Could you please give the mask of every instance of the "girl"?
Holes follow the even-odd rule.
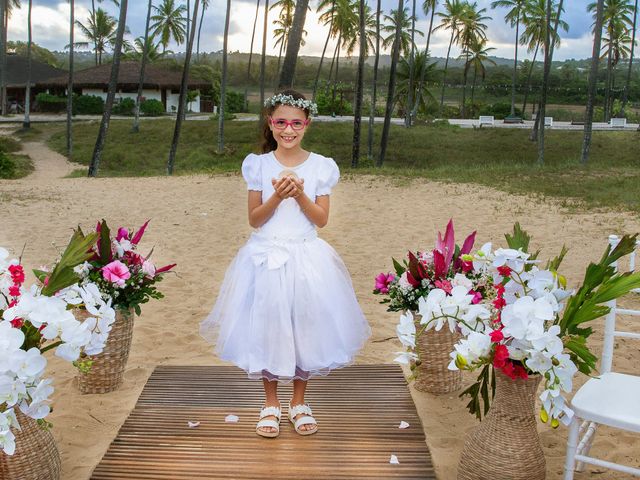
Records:
[[[300,435],[310,435],[319,429],[304,398],[307,382],[312,376],[328,374],[330,370],[349,365],[372,332],[357,302],[347,269],[334,249],[317,236],[316,227],[324,227],[328,221],[331,191],[339,179],[339,169],[332,159],[303,150],[302,141],[310,122],[309,114],[316,112],[316,106],[298,92],[286,90],[265,100],[262,155],[249,154],[242,163],[242,174],[248,185],[248,215],[250,225],[256,229],[228,268],[216,303],[210,315],[201,324],[201,336],[215,344],[218,356],[243,368],[251,379],[262,379],[266,398],[255,432],[264,437],[276,437],[279,433],[281,407],[277,394],[278,381],[294,383],[293,396],[289,404],[288,417]]]

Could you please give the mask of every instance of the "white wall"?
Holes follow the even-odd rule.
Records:
[[[167,98],[166,112],[170,113],[174,112],[174,110],[170,107],[175,106],[175,112],[177,111],[179,100],[179,94],[172,94],[170,89],[166,89],[166,100]],[[141,95],[147,99],[155,99],[162,102],[162,95],[159,89],[154,90],[150,89],[143,89],[143,94]],[[106,101],[107,93],[100,89],[82,88],[82,95],[91,95],[100,97]],[[187,105],[187,111],[200,113],[200,99],[198,95],[194,101]],[[131,98],[135,100],[137,96],[137,92],[124,93],[118,90],[115,97],[116,102],[123,98]]]
[[[167,89],[167,96],[166,94],[167,102],[167,112],[177,112],[179,103],[179,93],[173,94],[170,89]],[[200,111],[200,100],[199,96],[192,102],[187,104],[187,113],[188,111],[199,113]],[[170,107],[175,106],[175,111]]]

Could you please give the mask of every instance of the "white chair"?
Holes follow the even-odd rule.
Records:
[[[545,115],[544,120],[544,126],[547,127],[553,127],[553,117],[546,117]]]
[[[618,118],[614,117],[610,119],[610,127],[615,128],[625,128],[626,126],[626,122],[627,122],[626,118]]]
[[[564,480],[573,480],[574,471],[581,471],[585,462],[590,464],[634,475],[640,477],[640,469],[588,456],[597,428],[599,424],[628,431],[640,433],[640,376],[611,372],[615,337],[640,339],[640,334],[615,330],[616,314],[640,317],[640,310],[618,308],[615,299],[607,304],[612,309],[605,319],[604,340],[599,377],[589,379],[576,393],[570,403],[575,413],[569,429],[565,467]],[[613,235],[608,238],[612,248],[618,244],[619,238]],[[635,268],[635,251],[630,257],[630,270]]]
[[[495,122],[494,116],[479,116],[479,124],[480,126],[485,125],[489,125],[494,126]]]

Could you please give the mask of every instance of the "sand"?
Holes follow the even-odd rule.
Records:
[[[151,218],[141,249],[155,248],[156,264],[177,262],[177,275],[171,275],[160,285],[167,298],[144,305],[142,317],[136,319],[132,348],[122,387],[118,391],[101,395],[81,395],[73,385],[74,367],[50,355],[47,375],[55,378],[53,432],[61,453],[64,480],[87,480],[130,412],[153,368],[158,365],[202,365],[219,364],[207,343],[198,336],[198,324],[212,307],[226,267],[251,230],[246,219],[246,190],[241,175],[143,178],[62,179],[74,166],[36,141],[25,145],[25,150],[36,162],[36,173],[18,181],[0,180],[0,201],[3,207],[0,244],[18,255],[24,246],[24,264],[31,269],[54,260],[69,238],[73,227],[79,225],[88,230],[104,217],[113,228],[120,226],[136,227]],[[559,203],[538,198],[510,195],[484,187],[442,184],[423,180],[405,181],[360,176],[343,179],[332,195],[330,223],[319,234],[336,248],[350,270],[359,301],[373,329],[373,336],[356,361],[360,363],[389,363],[400,346],[396,341],[378,341],[393,336],[398,315],[387,311],[372,293],[374,275],[391,269],[391,257],[401,258],[407,249],[430,248],[438,229],[442,229],[451,217],[460,236],[477,228],[479,241],[502,242],[502,235],[518,220],[534,237],[533,245],[543,249],[543,259],[556,255],[564,242],[571,247],[563,268],[571,283],[579,281],[589,260],[600,258],[608,234],[640,231],[640,219],[628,213],[562,208]],[[417,392],[412,388],[439,479],[453,479],[466,433],[477,424],[456,394],[438,396]],[[634,435],[603,429],[597,436],[593,451],[602,453],[609,460],[640,464],[640,439]],[[554,431],[542,424],[538,425],[546,457],[549,479],[561,479],[567,431],[564,426]],[[630,371],[640,360],[637,341],[619,341],[616,351],[620,371]],[[623,479],[632,477],[595,467],[589,467],[575,478]],[[602,323],[597,321],[592,346],[599,352]],[[638,296],[629,304],[640,306]],[[578,386],[587,379],[578,377]]]

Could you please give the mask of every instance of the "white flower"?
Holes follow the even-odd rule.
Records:
[[[520,250],[500,248],[495,251],[495,257],[493,261],[493,266],[496,267],[507,265],[513,270],[519,273],[523,271],[526,262],[530,255]]]
[[[10,364],[12,356],[15,351],[19,350],[25,339],[24,333],[19,329],[14,328],[8,321],[0,321],[0,373],[10,370]]]
[[[4,412],[0,412],[0,447],[6,455],[13,455],[15,452],[15,437],[11,430],[12,426],[14,428],[20,429],[20,427],[13,408],[10,408]]]
[[[452,370],[457,370],[458,368],[455,363],[458,356],[462,357],[468,365],[473,364],[483,357],[487,357],[491,349],[491,339],[489,335],[478,332],[470,332],[468,337],[461,339],[454,347],[456,351],[449,353],[452,360],[448,368]]]
[[[492,247],[492,243],[485,243],[481,248],[481,249],[477,251],[473,257],[473,267],[474,271],[485,273],[493,261]]]
[[[451,282],[451,283],[453,287],[460,286],[465,288],[467,293],[468,292],[472,289],[473,289],[473,282],[463,274],[459,273],[456,273],[456,274]]]
[[[471,304],[466,307],[466,309],[460,317],[462,321],[458,325],[461,331],[462,335],[467,335],[472,331],[484,331],[486,328],[484,321],[490,320],[491,312],[484,305],[478,304]]]
[[[0,404],[5,403],[10,407],[11,407],[27,396],[27,391],[26,386],[23,381],[13,375],[9,374],[10,375],[0,375]]]
[[[11,370],[22,380],[27,380],[42,375],[47,364],[47,360],[41,353],[37,347],[31,347],[28,351],[18,350],[13,353],[11,360]]]
[[[406,347],[415,348],[416,331],[413,314],[411,312],[407,312],[407,313],[400,316],[400,321],[396,328],[396,333],[402,344]]]
[[[394,360],[396,362],[403,364],[408,364],[412,361],[414,361],[418,360],[418,355],[412,352],[405,351],[403,352],[396,352],[396,356]]]
[[[538,338],[544,332],[544,322],[554,318],[553,308],[545,298],[540,298],[536,300],[529,296],[525,296],[516,300],[513,304],[507,306],[503,309],[501,317],[502,322],[505,327],[503,333],[507,336],[522,340],[523,339]]]
[[[73,268],[74,273],[76,273],[80,278],[84,278],[88,276],[89,273],[92,268],[91,264],[86,261],[84,263]]]
[[[116,251],[117,258],[123,257],[125,252],[131,251],[135,248],[127,238],[123,238],[119,241],[113,239],[113,245]]]
[[[446,298],[446,292],[441,289],[433,289],[428,293],[427,297],[421,297],[418,302],[419,313],[422,317],[420,324],[426,325],[426,329],[428,330],[436,326],[436,330],[441,329],[445,319],[438,319],[437,324],[432,321],[434,318],[441,317],[443,313],[442,314],[441,302]]]
[[[398,281],[398,284],[401,289],[405,292],[413,289],[413,287],[409,282],[407,278],[407,272],[404,272],[400,277]]]

